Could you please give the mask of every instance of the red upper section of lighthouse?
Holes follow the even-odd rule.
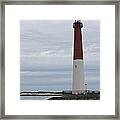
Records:
[[[74,60],[77,59],[83,59],[83,54],[82,41],[82,36],[81,29],[83,26],[83,24],[79,21],[74,20],[76,21],[73,23],[74,33]]]

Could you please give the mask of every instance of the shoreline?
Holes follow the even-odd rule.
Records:
[[[52,96],[48,99],[46,100],[100,100],[100,91],[92,91],[88,90],[83,92],[82,92],[78,94],[73,94],[72,91],[68,91],[54,92],[48,91],[50,92],[42,91],[30,91],[22,92],[20,93],[20,97],[23,97],[21,96],[26,97],[24,96],[28,97],[26,96],[33,97],[37,96],[40,97],[45,97],[46,96],[47,97]]]

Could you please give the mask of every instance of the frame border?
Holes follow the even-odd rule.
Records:
[[[1,72],[0,77],[1,77],[0,86],[1,86],[0,93],[0,119],[109,119],[107,118],[111,119],[114,118],[112,119],[118,118],[119,120],[119,19],[120,1],[118,0],[108,0],[93,1],[81,0],[77,1],[71,0],[59,1],[55,0],[46,0],[44,1],[2,1],[1,4],[1,11],[2,9],[1,16],[1,39],[0,43],[1,47],[0,52],[1,59],[0,60],[0,68]],[[115,5],[115,115],[5,115],[5,5]]]

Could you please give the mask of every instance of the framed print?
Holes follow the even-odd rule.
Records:
[[[76,119],[83,119],[88,118],[92,119],[103,118],[118,118],[119,110],[118,105],[119,107],[118,87],[119,89],[118,67],[119,29],[119,2],[115,1],[75,1],[10,1],[2,1],[1,24],[1,41],[2,45],[1,49],[2,53],[1,62],[1,100],[1,118],[30,119],[56,119],[61,118]]]

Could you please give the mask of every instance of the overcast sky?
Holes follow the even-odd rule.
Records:
[[[33,21],[27,20],[23,20],[20,22],[20,26],[21,48],[20,46],[21,52],[21,71],[29,70],[27,71],[33,70],[46,69],[44,68],[51,69],[72,69],[73,48],[73,20],[67,20],[63,21],[59,20],[55,21],[47,20],[48,21],[42,20],[44,21],[31,20]],[[99,82],[100,78],[99,74],[100,60],[100,22],[97,20],[82,20],[83,24],[82,32],[83,32],[84,55],[85,74],[87,81],[97,81],[99,85]],[[97,71],[99,73],[88,75],[87,71],[89,70],[89,73],[91,68],[91,70],[93,69]]]

